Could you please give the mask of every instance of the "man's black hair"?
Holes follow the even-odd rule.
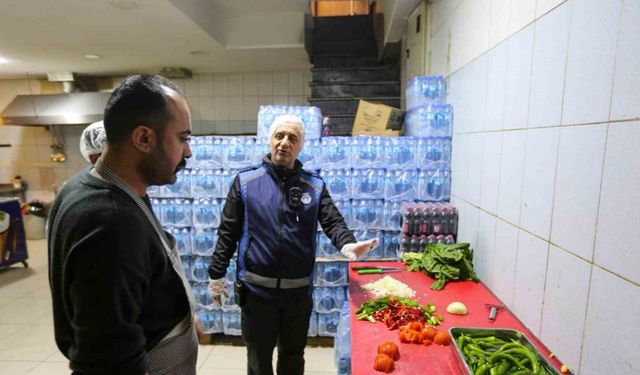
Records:
[[[158,135],[162,136],[165,124],[171,119],[171,114],[167,106],[167,99],[174,91],[182,96],[178,87],[170,81],[158,75],[143,74],[128,76],[112,93],[106,105],[104,113],[104,126],[109,144],[117,144],[127,137],[137,126],[144,125],[153,129]]]

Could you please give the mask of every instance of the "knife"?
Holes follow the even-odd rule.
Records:
[[[372,269],[389,270],[403,270],[403,268],[393,267],[388,267],[368,266],[358,266],[355,265],[351,266],[351,269],[355,271]]]
[[[404,270],[398,268],[394,269],[388,268],[390,269],[374,268],[369,268],[367,269],[363,269],[357,270],[357,273],[361,275],[368,274],[378,274],[390,272],[401,272]]]

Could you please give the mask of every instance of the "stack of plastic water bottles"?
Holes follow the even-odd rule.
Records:
[[[351,374],[351,350],[350,327],[350,314],[349,303],[345,301],[340,311],[340,315],[334,343],[335,351],[335,361],[338,375],[347,375]]]

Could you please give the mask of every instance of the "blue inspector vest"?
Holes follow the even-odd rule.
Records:
[[[244,207],[243,229],[238,248],[238,277],[245,282],[250,289],[264,297],[270,297],[282,290],[303,288],[313,284],[313,273],[315,261],[315,249],[321,196],[324,186],[323,180],[315,174],[302,170],[292,172],[286,180],[279,180],[269,170],[272,166],[262,165],[241,171],[238,175],[240,184],[241,197]],[[291,189],[298,187],[302,192],[297,207],[289,201]]]

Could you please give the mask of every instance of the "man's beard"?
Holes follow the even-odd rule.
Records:
[[[171,166],[167,156],[162,147],[158,145],[154,151],[138,165],[138,170],[145,178],[147,185],[161,185],[174,184],[177,179],[177,173],[186,167],[186,159],[181,159],[177,166]]]

